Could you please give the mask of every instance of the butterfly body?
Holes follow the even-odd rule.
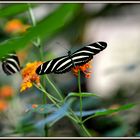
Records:
[[[18,58],[16,54],[15,53],[11,53],[6,56],[2,58],[2,68],[5,74],[10,75],[14,74],[20,71],[20,63]]]
[[[107,47],[107,43],[105,42],[95,42],[97,43],[93,43],[86,46],[78,50],[73,53],[72,53],[69,51],[67,56],[65,56],[59,57],[49,61],[45,62],[39,66],[36,70],[36,73],[39,75],[54,73],[59,74],[64,73],[70,71],[72,67],[79,66],[83,65],[92,59],[94,55],[95,55],[106,48]]]

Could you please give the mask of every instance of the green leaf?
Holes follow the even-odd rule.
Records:
[[[79,8],[80,4],[64,4],[62,5],[48,16],[40,22],[34,27],[30,28],[25,34],[17,38],[13,38],[8,40],[1,43],[0,44],[0,58],[6,54],[12,51],[17,50],[18,50],[25,47],[34,39],[39,36],[42,40],[43,39],[45,38],[46,40],[50,38],[50,37],[56,33],[67,24],[72,20],[75,15],[78,8]]]
[[[107,110],[105,109],[96,109],[98,110],[94,110],[82,111],[82,117],[88,116],[91,115],[96,114],[96,112],[101,112]],[[75,111],[75,113],[77,116],[81,116],[80,111]]]
[[[93,93],[88,93],[84,92],[80,93],[72,92],[68,94],[68,97],[75,96],[81,97],[79,96],[83,97],[96,96],[97,96],[97,95]]]
[[[70,100],[66,103],[60,108],[56,111],[50,115],[49,115],[44,119],[43,119],[36,124],[35,126],[36,128],[40,128],[42,126],[46,124],[52,124],[50,123],[54,124],[55,123],[62,118],[67,115],[67,112],[70,106],[74,100],[72,100],[74,99]]]
[[[97,113],[93,116],[95,117],[96,116],[109,115],[113,113],[126,110],[131,108],[135,106],[135,104],[127,104],[125,105],[124,105],[116,109],[110,109],[103,111],[99,112],[95,112]]]
[[[14,16],[18,14],[26,11],[27,9],[28,11],[28,5],[26,4],[11,4],[1,9],[0,10],[0,17],[3,17]]]
[[[88,120],[89,119],[93,118],[94,117],[106,115],[109,115],[113,113],[126,110],[131,108],[135,106],[137,104],[128,104],[124,105],[116,109],[109,109],[103,110],[99,111],[101,110],[98,111],[93,115],[89,117],[82,121],[84,122]]]

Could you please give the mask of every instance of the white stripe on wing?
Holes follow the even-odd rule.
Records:
[[[51,60],[46,67],[46,69],[44,71],[45,73],[51,64],[53,60]]]
[[[66,70],[67,69],[73,65],[71,64],[69,65],[65,68],[62,70],[57,72],[62,72]]]
[[[58,60],[57,61],[53,66],[51,70],[51,72],[52,72],[58,63],[66,58],[67,58],[69,57],[64,57]]]
[[[40,68],[39,74],[41,74],[42,69],[43,67],[43,63],[42,65],[41,63]]]
[[[6,63],[3,63],[3,69],[6,74],[9,73],[7,74],[12,74],[12,72],[6,67]]]
[[[13,63],[18,67],[16,68],[20,69],[19,65],[17,61],[11,58],[7,58],[6,61],[15,62]],[[10,62],[8,62],[8,63],[9,63]]]
[[[73,55],[81,53],[87,53],[87,56],[89,54],[93,54],[95,53],[90,51],[84,50],[80,50],[82,51],[79,51],[75,53],[73,53]]]
[[[71,62],[71,59],[68,59],[68,60],[61,64],[56,70],[57,70],[64,66],[65,65],[67,65],[67,63]]]
[[[92,46],[86,46],[89,48],[97,50],[101,50],[102,49]]]
[[[76,60],[77,59],[89,57],[90,56],[86,56],[80,55],[82,56],[76,56],[72,58],[72,60]]]
[[[103,44],[102,46],[99,42],[95,43],[97,44],[103,48],[104,48]]]
[[[12,64],[8,63],[5,64],[8,65],[14,72],[18,72],[18,71]],[[8,71],[8,68],[7,69]]]

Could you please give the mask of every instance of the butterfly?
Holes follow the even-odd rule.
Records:
[[[17,53],[9,53],[9,54],[2,58],[2,68],[5,74],[10,75],[14,74],[20,71],[21,67],[20,69],[20,63],[18,58],[16,54]]]
[[[71,69],[72,68],[76,66],[80,66],[85,64],[90,61],[93,57],[95,55],[106,48],[108,43],[100,41],[102,42],[96,42],[88,45],[78,50],[73,53],[72,54],[69,50],[68,55],[56,58],[52,60],[45,62],[39,66],[36,70],[36,73],[39,75],[54,73],[56,74],[60,74],[70,71]]]

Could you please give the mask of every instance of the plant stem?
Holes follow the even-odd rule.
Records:
[[[87,118],[83,120],[83,123],[90,119],[97,116],[93,115],[91,116],[90,116]]]
[[[32,8],[29,2],[28,5],[28,9],[30,18],[33,26],[35,27],[36,25],[36,20],[32,10]],[[33,40],[33,44],[37,47],[38,47],[40,52],[41,58],[42,61],[43,59],[43,55],[41,46],[41,42],[39,37],[38,36],[34,42]],[[48,130],[47,125],[44,126],[45,136],[48,136]],[[45,95],[43,95],[43,103],[46,104],[47,103],[47,99]],[[45,86],[45,84],[44,77],[43,78],[43,82]],[[44,118],[46,118],[46,114],[45,113]]]
[[[32,10],[31,5],[29,2],[28,5],[29,15],[33,26],[36,26],[36,21]]]
[[[53,100],[51,95],[47,92],[46,91],[42,85],[40,83],[40,88],[38,88],[38,86],[34,84],[35,86],[36,87],[40,90],[46,94],[46,95],[56,107],[60,108],[61,106],[54,101],[56,100]],[[74,121],[77,122],[77,120],[68,113],[67,112],[67,116]]]
[[[79,94],[81,95],[82,94],[81,91],[81,84],[80,73],[80,69],[78,72],[78,84]],[[82,96],[80,96],[80,119],[82,123]]]
[[[45,76],[46,78],[49,83],[54,89],[60,98],[62,101],[63,99],[63,98],[60,93],[56,88],[52,82],[50,80],[46,74]],[[30,15],[29,13],[31,20],[32,18],[32,25],[35,26],[36,26],[36,21],[32,11],[30,3],[29,5],[28,3],[29,7],[29,11]],[[35,45],[36,43],[40,48],[40,39],[38,36],[36,41]],[[40,49],[41,60],[43,60],[43,52],[41,48]]]
[[[35,84],[34,85],[35,87],[40,90],[44,93],[46,92],[44,89],[40,88]],[[55,101],[60,102],[58,99],[53,96],[49,94],[51,97],[51,99],[52,97]],[[45,94],[45,96],[46,96],[46,95]]]
[[[87,136],[91,137],[91,135],[83,124],[81,124],[81,126],[83,130]]]
[[[56,101],[51,98],[54,96],[52,96],[47,92],[46,91],[42,85],[41,84],[40,88],[35,84],[34,84],[36,88],[40,90],[44,93],[45,93],[45,94],[52,102],[56,107],[60,108],[61,106],[55,102]],[[71,119],[70,120],[74,122],[76,124],[82,121],[74,114],[74,113],[70,108],[70,112],[65,114],[67,115],[65,116],[69,116],[67,117]],[[92,136],[90,134],[82,123],[79,125],[79,126],[82,131],[85,135],[86,136]]]
[[[36,25],[36,20],[32,10],[32,8],[30,3],[28,3],[29,15],[33,26],[35,27]],[[35,42],[33,42],[35,46],[40,47],[40,44],[41,42],[39,37],[37,37]]]
[[[73,121],[73,122],[78,123],[80,122],[81,124],[79,125],[81,129],[82,129],[86,136],[91,136],[89,132],[88,132],[86,128],[82,123],[82,96],[80,96],[80,119],[75,115],[71,108],[70,110],[71,111],[65,114]],[[36,88],[37,88],[43,92],[44,94],[43,98],[44,102],[45,105],[46,101],[46,95],[55,106],[56,104],[56,107],[60,108],[61,106],[56,102],[59,102],[59,100],[55,98],[55,97],[51,95],[47,92],[46,91],[44,87],[40,84],[40,88],[36,85],[34,84]],[[41,59],[43,62],[43,51],[41,47],[41,42],[39,36],[38,38],[37,36],[36,41],[33,42],[34,45],[39,48]],[[36,26],[36,22],[32,9],[30,4],[28,2],[29,12],[30,18],[33,26]],[[45,76],[47,80],[56,92],[62,101],[64,101],[64,99],[60,92],[58,90],[55,86],[50,80],[46,74]],[[78,79],[78,84],[79,92],[81,95],[81,87],[80,76],[80,72],[79,70]],[[48,136],[48,132],[46,124],[44,127],[45,132],[45,136]],[[45,85],[44,76],[43,78],[43,85]],[[43,116],[46,117],[46,115]]]
[[[55,86],[48,77],[49,76],[45,75],[46,79],[56,92],[62,101],[64,100],[61,94]]]
[[[64,101],[63,97],[56,87],[55,86],[50,80],[47,75],[45,76],[47,80],[57,93],[61,99],[63,101]],[[79,123],[79,118],[75,115],[71,108],[70,107],[70,112],[78,121]],[[53,97],[53,96],[52,95],[52,97]],[[77,122],[77,121],[76,120],[76,122]]]
[[[83,108],[82,99],[81,93],[82,95],[81,90],[81,82],[80,69],[78,72],[78,86],[80,97],[80,125],[83,131],[87,136],[91,136],[91,135],[88,131],[84,125],[82,121],[82,112]]]
[[[77,125],[75,122],[72,122],[73,124],[79,132],[80,134],[83,134],[81,136],[83,137],[84,136],[85,137],[86,136],[86,137],[91,137],[92,135],[88,131],[84,125],[84,124],[81,123],[81,124]],[[79,118],[78,118],[79,119]],[[80,120],[79,121],[80,121]]]

